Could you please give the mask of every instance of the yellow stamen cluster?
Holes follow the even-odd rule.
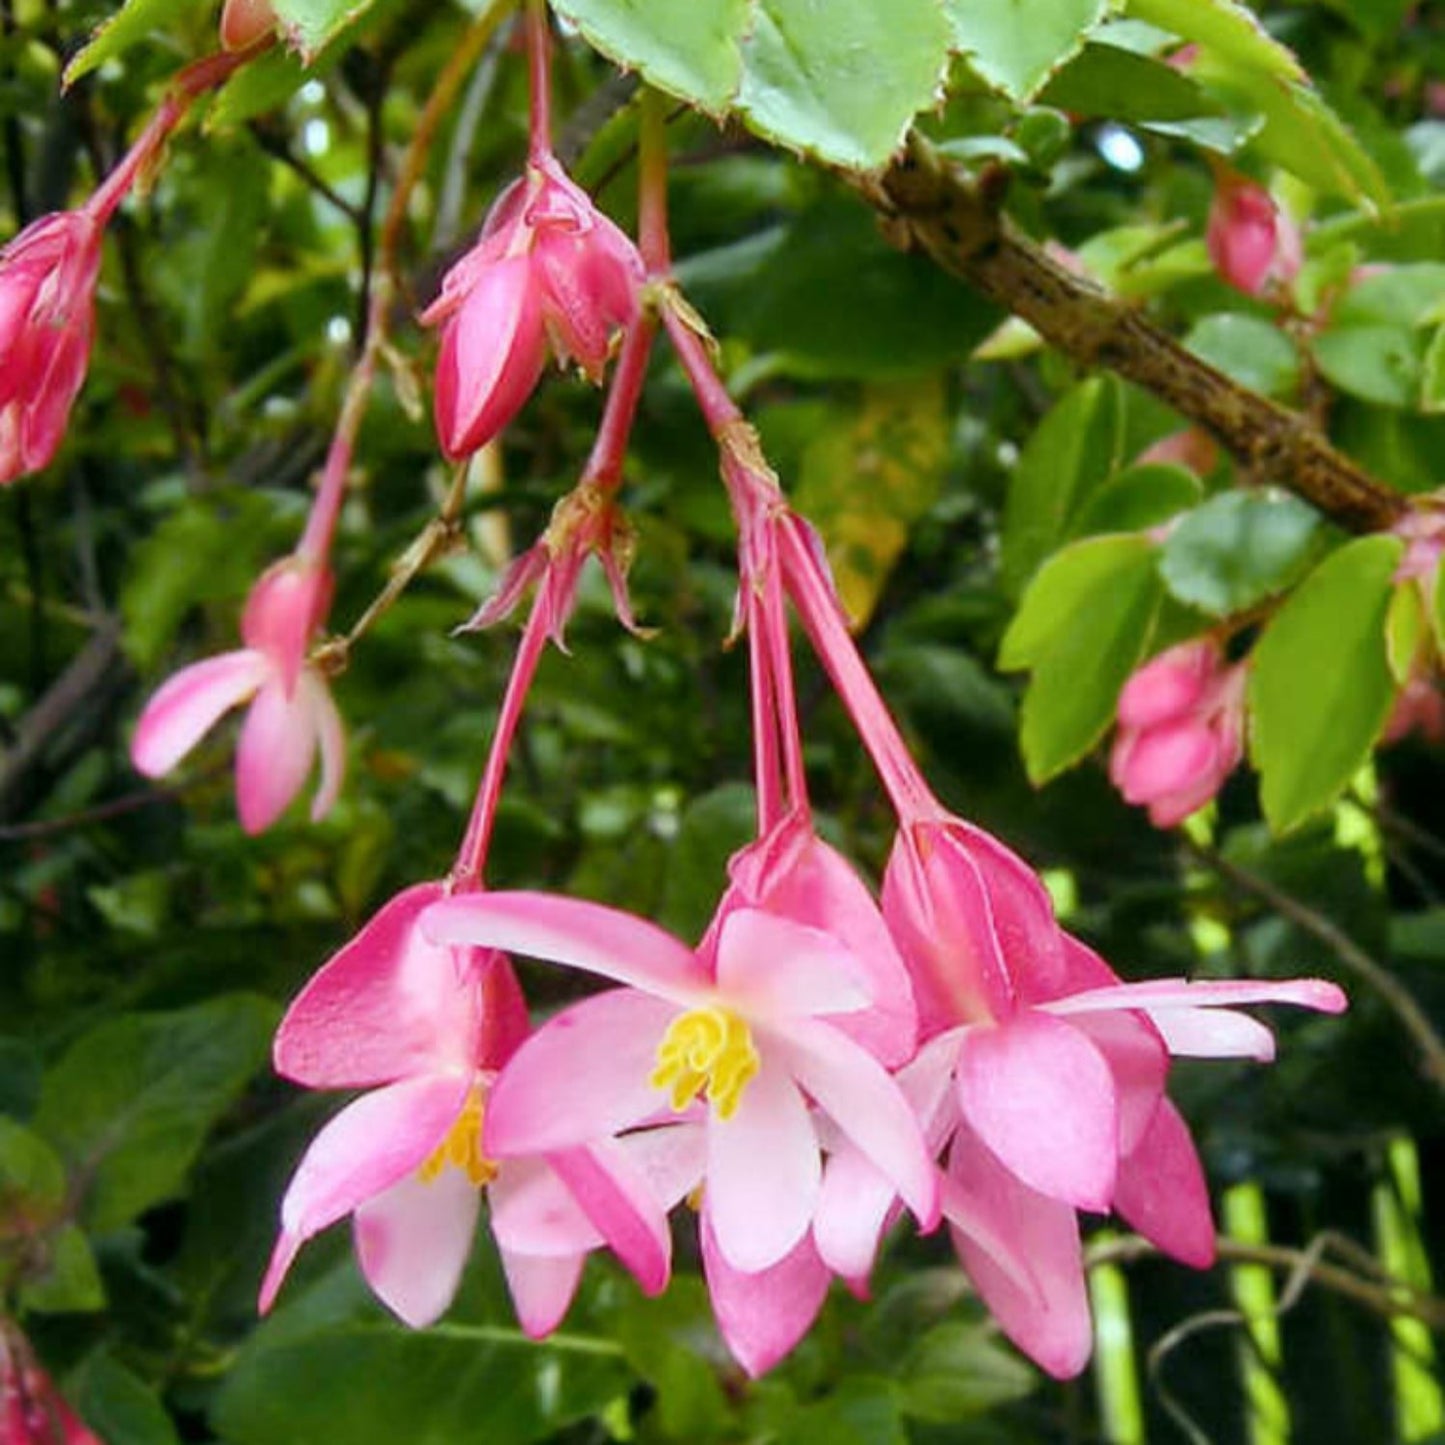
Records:
[[[680,1112],[706,1090],[707,1097],[719,1117],[727,1120],[736,1111],[746,1084],[759,1072],[760,1059],[745,1021],[727,1008],[713,1006],[688,1011],[672,1021],[657,1049],[657,1065],[648,1080],[653,1087],[669,1092],[672,1107]]]
[[[481,1189],[497,1176],[498,1166],[482,1153],[481,1143],[484,1112],[483,1090],[479,1085],[472,1088],[461,1111],[444,1139],[420,1167],[418,1175],[423,1182],[433,1182],[448,1166],[462,1170],[473,1185]]]

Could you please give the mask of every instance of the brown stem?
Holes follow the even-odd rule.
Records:
[[[1028,323],[1048,342],[1085,368],[1104,366],[1156,395],[1227,448],[1246,471],[1294,491],[1350,531],[1387,529],[1407,511],[1408,502],[1339,451],[1304,417],[1242,386],[1197,356],[1130,305],[1071,272],[1017,230],[1000,209],[1005,173],[992,169],[972,181],[915,134],[901,157],[880,174],[851,177],[852,182],[889,221],[896,241],[917,248]]]

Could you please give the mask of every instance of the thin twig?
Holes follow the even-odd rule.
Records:
[[[1226,859],[1219,852],[1190,843],[1185,845],[1192,854],[1227,882],[1249,894],[1323,944],[1332,952],[1340,964],[1373,989],[1393,1012],[1419,1048],[1423,1072],[1434,1085],[1445,1093],[1445,1043],[1409,990],[1394,975],[1350,938],[1337,924],[1266,879]]]
[[[312,167],[292,150],[284,137],[258,121],[252,121],[249,128],[254,139],[264,152],[293,171],[307,187],[343,214],[354,225],[360,227],[362,219],[362,210],[343,196]]]

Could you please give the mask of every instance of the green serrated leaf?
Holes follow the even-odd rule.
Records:
[[[1290,585],[1306,566],[1318,540],[1322,523],[1319,514],[1305,503],[1284,492],[1236,490],[1217,495],[1180,520],[1167,537],[1160,555],[1160,572],[1172,595],[1179,601],[1212,616],[1223,617],[1242,612]]]
[[[1421,589],[1412,582],[1396,586],[1391,594],[1386,623],[1386,641],[1387,657],[1391,673],[1401,687],[1411,679],[1429,633],[1430,626]]]
[[[1281,398],[1291,396],[1299,385],[1300,361],[1293,342],[1274,325],[1256,316],[1227,312],[1207,315],[1196,324],[1186,339],[1189,349],[1239,383],[1271,397]]]
[[[1332,803],[1364,762],[1385,721],[1394,693],[1385,637],[1394,574],[1404,543],[1392,536],[1358,538],[1339,549],[1306,578],[1267,627],[1253,653],[1249,686],[1251,757],[1261,776],[1261,800],[1272,830],[1285,833]]]
[[[1133,552],[1121,551],[1118,565],[1080,602],[1080,609],[1056,631],[1047,650],[1035,665],[1022,705],[1020,743],[1028,776],[1037,787],[1077,761],[1093,748],[1111,724],[1119,692],[1148,647],[1164,594],[1155,563],[1154,548],[1146,539],[1099,539],[1076,546],[1102,546],[1105,540],[1131,543]]]
[[[768,139],[833,163],[860,170],[883,165],[898,148],[915,114],[936,102],[947,66],[949,32],[937,0],[893,0],[885,7],[868,0],[831,0],[825,7],[814,0],[755,0],[751,25],[743,44],[744,73],[736,104],[753,129]]]
[[[1424,345],[1417,331],[1403,326],[1361,326],[1335,328],[1315,338],[1311,348],[1314,360],[1327,379],[1342,390],[1367,401],[1400,408],[1415,407],[1421,393],[1424,370]]]
[[[954,45],[966,54],[973,68],[988,82],[1018,102],[1028,102],[1068,60],[1080,50],[1089,31],[1113,6],[1114,0],[945,0]]]
[[[274,1005],[253,995],[229,995],[182,1011],[121,1017],[104,1022],[77,1040],[45,1078],[36,1127],[88,1181],[81,1218],[96,1233],[115,1228],[177,1192],[208,1131],[265,1061],[275,1014]]]
[[[326,44],[360,19],[376,0],[272,0],[273,7],[288,42],[300,55],[308,65]]]
[[[1014,671],[1034,666],[1044,659],[1076,615],[1099,593],[1107,591],[1116,576],[1148,563],[1152,568],[1155,548],[1147,539],[1135,536],[1108,536],[1087,539],[1067,546],[1050,558],[1032,579],[1001,642],[997,665],[1004,671]]]
[[[89,42],[71,59],[64,72],[64,84],[68,87],[107,61],[120,55],[132,45],[144,39],[196,4],[196,0],[126,0],[120,9],[98,27]]]
[[[666,5],[654,0],[557,0],[553,7],[580,30],[591,45],[622,66],[638,70],[648,82],[715,115],[726,111],[742,83],[742,39],[749,25],[750,0],[676,0]]]
[[[1125,13],[1208,49],[1231,66],[1289,81],[1305,80],[1305,73],[1293,53],[1269,35],[1252,11],[1237,0],[1125,0]]]
[[[1071,523],[1091,494],[1116,468],[1122,432],[1122,398],[1119,388],[1107,377],[1095,377],[1082,382],[1066,394],[1039,423],[1023,449],[1008,491],[1001,537],[1001,572],[1005,589],[1016,596],[1043,559],[1069,534]]]

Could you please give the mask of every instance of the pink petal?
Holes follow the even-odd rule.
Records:
[[[825,1022],[793,1021],[778,1041],[794,1077],[839,1129],[893,1184],[925,1231],[934,1228],[940,1216],[935,1172],[914,1114],[899,1087],[870,1054]]]
[[[1244,1057],[1263,1063],[1271,1062],[1275,1056],[1275,1039],[1269,1028],[1250,1016],[1227,1009],[1176,1009],[1158,1010],[1152,1017],[1171,1054],[1187,1057]]]
[[[867,1007],[871,1000],[857,979],[858,966],[851,951],[835,935],[756,908],[732,908],[722,921],[717,952],[719,987],[744,1003],[744,1012],[782,1016],[845,1012]]]
[[[564,1256],[535,1256],[500,1250],[501,1261],[520,1324],[529,1338],[542,1339],[556,1329],[565,1315],[579,1283],[586,1255]]]
[[[260,1310],[267,1311],[298,1248],[309,1238],[417,1170],[446,1135],[459,1114],[471,1084],[469,1075],[422,1077],[370,1092],[346,1107],[322,1129],[304,1155],[281,1203],[281,1233],[261,1290]]]
[[[479,269],[472,288],[446,322],[436,373],[435,417],[440,444],[448,460],[459,460],[484,445],[510,422],[537,384],[545,356],[545,341],[538,292],[533,279],[531,260],[526,254],[507,257]]]
[[[425,1182],[411,1173],[380,1195],[358,1206],[354,1216],[354,1237],[360,1267],[374,1293],[411,1328],[424,1328],[442,1315],[454,1297],[473,1242],[481,1194],[461,1170],[445,1169],[435,1179]]]
[[[321,765],[321,778],[310,808],[310,818],[313,823],[319,822],[327,816],[336,802],[344,776],[346,757],[346,742],[344,725],[328,685],[313,669],[306,669],[300,676],[299,687],[311,713],[311,724],[319,742]]]
[[[761,1069],[744,1087],[736,1112],[727,1120],[710,1111],[707,1123],[707,1170],[704,1196],[720,1250],[735,1268],[752,1273],[775,1264],[791,1252],[808,1230],[819,1191],[821,1171],[819,1144],[802,1097],[769,1041],[761,1041]]]
[[[1221,663],[1218,645],[1206,639],[1197,639],[1168,649],[1135,671],[1127,681],[1119,696],[1117,714],[1121,728],[1136,731],[1154,728],[1165,722],[1189,714],[1202,699],[1211,677]]]
[[[245,701],[261,686],[270,671],[265,658],[249,649],[227,653],[187,667],[170,678],[148,702],[137,725],[131,755],[136,769],[147,776],[158,777],[169,771],[227,711]]]
[[[728,1349],[752,1378],[762,1375],[792,1350],[813,1323],[827,1294],[829,1274],[807,1237],[802,1238],[785,1257],[761,1271],[743,1272],[732,1266],[719,1245],[706,1203],[703,1210],[701,1240],[705,1275],[716,1321]]]
[[[602,1235],[585,1214],[573,1194],[556,1171],[542,1157],[521,1157],[501,1162],[496,1179],[487,1187],[491,1229],[499,1248],[510,1253],[557,1258],[579,1256],[603,1244]]]
[[[999,1027],[971,1029],[962,1038],[956,1075],[960,1111],[998,1158],[1031,1188],[1072,1205],[1104,1212],[1108,1209],[1115,1178],[1118,1143],[1117,1095],[1107,1061],[1083,1033],[1049,1014],[1029,1010]]]
[[[305,782],[316,753],[317,736],[311,712],[299,692],[288,699],[277,675],[273,674],[257,693],[241,730],[236,759],[236,794],[238,814],[244,831],[255,836],[278,819]]]
[[[542,959],[591,972],[686,1005],[696,1003],[711,983],[690,950],[675,937],[643,919],[597,903],[550,894],[530,892],[489,892],[455,896],[438,903],[422,920],[426,933],[439,943],[469,943]]]
[[[481,1001],[478,979],[467,961],[469,951],[440,947],[427,941],[416,924],[421,912],[444,894],[440,882],[415,885],[393,898],[315,974],[288,1009],[275,1038],[274,1061],[278,1074],[312,1088],[368,1087],[418,1075],[477,1067],[475,1048]]]
[[[665,1096],[648,1081],[656,1065],[656,1048],[677,1013],[677,1007],[632,990],[615,990],[584,1000],[555,1016],[523,1043],[495,1081],[488,1101],[484,1137],[485,1153],[495,1158],[552,1151],[597,1141],[638,1125],[665,1105]]]
[[[1121,1156],[1134,1148],[1149,1126],[1163,1093],[1168,1072],[1170,1050],[1154,1025],[1143,1014],[1114,1011],[1077,1015],[1070,1021],[1089,1037],[1111,1068],[1118,1104],[1118,1149]]]
[[[1118,771],[1114,779],[1126,801],[1137,805],[1193,788],[1205,779],[1214,779],[1219,750],[1214,733],[1206,721],[1191,716],[1162,724],[1138,735],[1124,765]]]
[[[1322,979],[1189,981],[1175,977],[1089,988],[1047,1004],[1048,1012],[1059,1015],[1118,1008],[1160,1012],[1181,1008],[1228,1007],[1260,1003],[1284,1003],[1332,1014],[1342,1012],[1348,1007],[1348,998],[1337,985]]]
[[[602,1237],[637,1280],[645,1294],[656,1295],[667,1286],[671,1264],[671,1238],[663,1204],[652,1194],[646,1175],[636,1167],[626,1151],[611,1141],[605,1140],[589,1147],[548,1154],[548,1161]]]
[[[828,1268],[860,1288],[872,1270],[882,1238],[896,1210],[898,1196],[895,1187],[857,1147],[846,1146],[830,1155],[825,1166],[813,1226],[813,1239],[819,1255]]]
[[[1149,1129],[1132,1153],[1121,1161],[1113,1208],[1135,1229],[1169,1255],[1196,1268],[1209,1268],[1215,1259],[1215,1233],[1206,1181],[1186,1123],[1167,1098],[1160,1104]]]
[[[973,1218],[991,1220],[995,1234],[1008,1240],[1013,1260],[1025,1262],[1035,1288],[1023,1290],[1015,1280],[1016,1270],[1006,1269],[979,1243],[962,1230],[953,1231],[954,1244],[969,1276],[1008,1337],[1049,1374],[1064,1380],[1080,1373],[1092,1350],[1092,1329],[1082,1267],[1077,1221],[1072,1207],[1027,1188],[966,1126],[962,1126],[953,1147],[948,1170],[962,1194],[969,1199]]]

